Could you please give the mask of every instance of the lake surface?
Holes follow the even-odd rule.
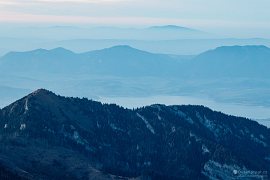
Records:
[[[152,96],[148,97],[101,97],[97,100],[103,103],[114,103],[127,108],[135,108],[149,105],[154,104],[177,105],[202,105],[210,108],[216,111],[220,111],[227,114],[244,117],[248,118],[253,119],[266,126],[270,128],[270,107],[256,106],[249,106],[241,104],[234,104],[222,103],[214,101],[209,99],[197,98],[185,96]]]

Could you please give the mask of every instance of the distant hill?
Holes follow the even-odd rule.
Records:
[[[180,26],[172,25],[166,25],[162,26],[153,26],[146,29],[145,34],[148,34],[149,37],[153,37],[152,40],[170,40],[189,39],[201,39],[214,38],[215,36],[216,35],[212,34],[198,30]]]
[[[68,74],[72,73],[81,74],[95,74],[121,76],[165,76],[177,70],[175,66],[178,62],[178,60],[171,56],[159,54],[154,54],[143,51],[127,46],[116,46],[114,47],[100,50],[77,54],[65,49],[61,48],[52,49],[52,50],[39,49],[27,52],[11,52],[4,56],[0,60],[0,68],[2,72],[16,72],[16,74],[25,73],[27,74],[32,73],[60,73]]]
[[[74,53],[63,48],[58,48],[50,50],[41,49],[25,52],[11,52],[4,56],[0,60],[0,69],[2,72],[31,73],[60,73],[92,74],[118,76],[149,76],[162,77],[166,76],[191,77],[209,78],[222,77],[239,77],[268,78],[270,75],[268,68],[270,64],[270,49],[265,46],[238,46],[220,47],[216,49],[205,52],[197,56],[188,58],[181,61],[181,56],[175,56],[151,53],[133,48],[129,46],[114,46],[114,47],[83,53]]]
[[[94,68],[103,72],[100,73],[106,74],[122,76],[166,76],[176,72],[178,67],[174,65],[180,62],[175,58],[171,56],[160,54],[155,54],[136,49],[129,46],[116,46],[114,47],[105,49],[81,54],[86,59],[91,59],[95,62],[91,65],[96,67]]]
[[[270,49],[265,46],[230,46],[228,47],[221,47],[205,52],[194,58],[190,66],[194,67],[193,68],[193,75],[196,76],[211,78],[216,77],[238,77],[261,78],[269,78],[270,75],[268,67],[270,66]]]
[[[187,31],[196,31],[196,30],[185,27],[173,25],[167,25],[163,26],[153,26],[148,29],[159,30],[173,30],[184,31],[182,30]]]
[[[154,105],[133,110],[126,109],[113,105],[108,105],[86,99],[70,98],[64,98],[44,89],[40,89],[0,110],[0,133],[1,137],[0,156],[0,177],[19,177],[29,179],[86,179],[90,178],[103,179],[125,178],[150,179],[232,179],[242,176],[241,172],[260,171],[269,171],[270,130],[253,121],[223,114],[201,106],[174,106]],[[262,178],[263,174],[257,174],[255,178]]]
[[[192,38],[190,39],[203,38],[211,38],[216,37],[209,33],[203,33],[200,31],[191,31],[191,28],[184,28],[187,30],[183,32],[183,29],[179,29],[180,26],[173,25],[155,26],[154,28],[150,27],[143,27],[139,28],[129,27],[130,28],[111,26],[86,27],[66,26],[42,26],[44,27],[34,26],[28,27],[23,25],[19,27],[21,32],[16,31],[18,27],[13,27],[12,25],[8,27],[1,26],[0,33],[5,34],[5,37],[10,37],[19,38],[23,37],[32,41],[34,39],[41,39],[45,40],[44,42],[52,40],[60,40],[83,39],[121,39],[146,40],[162,40],[183,39]],[[180,30],[174,32],[170,30],[175,29]],[[188,31],[191,33],[184,33]]]

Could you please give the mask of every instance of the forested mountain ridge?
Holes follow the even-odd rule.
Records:
[[[120,177],[144,179],[144,178],[157,179],[207,179],[211,178],[224,179],[233,179],[240,175],[234,172],[265,171],[270,171],[270,130],[254,121],[243,118],[225,115],[202,106],[167,106],[158,104],[132,110],[123,108],[116,105],[103,104],[86,99],[62,97],[44,89],[40,89],[4,108],[0,111],[1,159],[0,157],[1,176],[14,177],[18,176],[24,179],[57,179],[61,178],[72,179],[113,179]],[[257,174],[256,178],[261,178],[263,174]]]

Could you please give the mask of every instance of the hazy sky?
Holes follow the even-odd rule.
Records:
[[[191,27],[213,32],[236,36],[265,37],[270,37],[270,0],[0,0],[0,23],[8,22],[17,23],[30,23],[68,24],[66,23],[77,24],[105,25],[126,26],[146,26],[155,25],[172,24]]]

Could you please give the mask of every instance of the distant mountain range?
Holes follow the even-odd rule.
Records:
[[[226,77],[270,78],[270,72],[268,68],[270,65],[270,49],[264,46],[242,46],[222,47],[208,51],[192,58],[185,59],[184,57],[150,53],[133,48],[129,46],[116,46],[114,47],[100,50],[77,54],[62,48],[58,48],[50,50],[39,49],[27,52],[11,52],[4,56],[0,60],[0,70],[7,73],[11,72],[22,73],[65,73],[88,74],[93,75],[98,74],[114,76],[153,76],[162,77],[166,76],[191,77],[197,76],[205,78]]]
[[[1,26],[0,33],[5,35],[7,37],[19,38],[23,37],[27,39],[43,39],[52,40],[82,39],[116,39],[151,40],[159,40],[182,39],[197,39],[212,38],[216,37],[215,35],[186,27],[182,27],[174,25],[169,25],[148,27],[136,28],[112,27],[108,26],[98,27],[87,27],[65,26],[56,26],[44,27],[40,26],[34,27],[28,27],[21,25],[23,26],[15,27],[9,26],[9,28],[4,27],[6,26]],[[20,27],[20,32],[16,31]]]
[[[247,45],[261,45],[270,46],[270,40],[266,38],[234,38],[222,35],[215,34],[191,27],[172,25],[160,25],[149,27],[144,27],[136,28],[132,27],[128,28],[120,27],[87,27],[65,26],[38,26],[16,25],[0,25],[0,56],[11,51],[27,51],[38,48],[51,49],[58,47],[63,47],[71,50],[75,52],[81,52],[99,49],[125,44],[140,49],[155,53],[186,55],[195,55],[203,52],[212,49],[222,46]],[[5,37],[1,37],[1,33]]]
[[[41,48],[48,49],[52,49],[56,47],[62,47],[71,50],[75,52],[83,52],[93,50],[101,49],[125,44],[134,47],[138,49],[142,49],[149,52],[158,53],[168,54],[185,55],[196,55],[201,53],[210,49],[214,49],[221,46],[233,46],[238,45],[242,46],[249,45],[264,45],[270,47],[270,39],[252,38],[248,39],[226,38],[191,39],[183,38],[185,39],[158,40],[128,39],[119,39],[113,38],[107,39],[104,37],[100,39],[83,37],[85,38],[74,38],[57,40],[37,38],[33,39],[25,38],[0,38],[0,54],[1,56],[11,51],[28,51],[34,49]]]
[[[208,51],[196,56],[182,56],[151,53],[133,48],[129,46],[113,46],[115,47],[81,53],[75,53],[69,50],[62,48],[58,48],[50,50],[40,49],[24,52],[11,52],[0,58],[0,86],[12,89],[12,91],[0,94],[2,100],[0,104],[1,107],[10,103],[19,97],[39,88],[45,88],[66,96],[85,97],[98,99],[100,97],[134,97],[157,96],[163,95],[170,96],[187,96],[205,98],[209,98],[218,102],[224,103],[234,103],[242,105],[252,105],[270,107],[270,97],[269,90],[270,86],[269,59],[269,48],[262,46],[226,46]],[[257,115],[247,117],[258,119],[269,118],[270,114],[263,110]],[[241,113],[236,115],[246,116]]]
[[[13,52],[9,53],[0,59],[0,67],[1,71],[6,73],[13,72],[17,74],[42,73],[69,74],[71,73],[96,75],[94,74],[117,76],[162,76],[169,73],[168,69],[174,71],[176,62],[177,65],[177,59],[171,57],[166,55],[154,54],[135,49],[128,46],[117,46],[111,48],[83,53],[77,54],[65,49],[61,48],[52,49],[52,50],[39,49],[27,52]]]
[[[270,130],[256,122],[247,119],[230,116],[214,111],[202,106],[177,106],[153,105],[133,110],[125,109],[115,105],[110,105],[84,99],[62,97],[44,89],[40,89],[0,110],[0,134],[1,138],[0,155],[0,179],[124,179],[128,178],[145,179],[221,179],[254,178],[259,179],[268,178],[270,159]]]

